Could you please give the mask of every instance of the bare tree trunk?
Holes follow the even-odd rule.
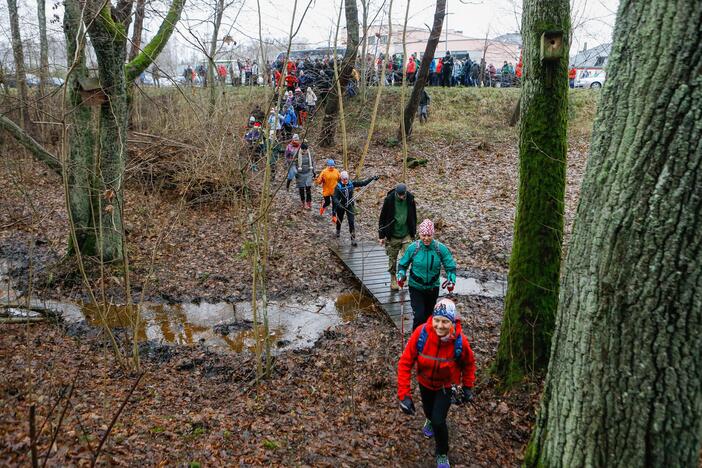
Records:
[[[361,100],[365,103],[367,99],[367,78],[368,70],[367,55],[368,33],[369,26],[368,23],[368,16],[369,0],[360,0],[362,8],[362,27],[363,35],[361,39],[361,74],[360,72],[361,79],[359,85],[359,93],[361,96]]]
[[[358,14],[356,0],[345,0],[345,13],[347,29],[347,40],[346,49],[342,64],[342,68],[338,78],[341,91],[341,96],[338,95],[337,87],[332,87],[327,98],[320,142],[320,146],[325,147],[330,147],[334,145],[336,129],[336,120],[339,109],[339,98],[342,98],[354,68],[359,44],[359,33]]]
[[[143,31],[143,24],[145,16],[145,6],[146,0],[137,0],[135,9],[133,29],[129,57],[130,62],[140,53]]]
[[[216,105],[216,95],[218,87],[215,84],[215,77],[217,73],[215,61],[215,57],[217,49],[219,31],[223,15],[224,5],[224,0],[216,0],[213,27],[208,58],[207,75],[207,80],[209,88],[209,114],[211,118],[214,113]]]
[[[39,76],[40,80],[39,87],[39,94],[41,98],[47,93],[45,92],[49,74],[48,53],[48,43],[46,25],[45,0],[37,0],[38,23],[39,27],[40,51],[40,59]]]
[[[440,39],[441,32],[446,9],[446,0],[437,0],[432,29],[426,45],[424,54],[421,59],[420,65],[412,91],[410,98],[405,107],[404,114],[404,128],[406,136],[409,137],[412,133],[412,125],[417,112],[420,99],[429,75],[429,67],[434,57],[435,52]],[[402,125],[398,130],[398,134],[402,134]]]
[[[519,189],[504,315],[494,370],[505,388],[517,383],[528,373],[545,371],[547,367],[557,305],[562,245],[567,146],[568,84],[567,80],[570,22],[570,6],[568,0],[526,0],[524,4],[523,20],[525,72],[521,96],[521,119],[519,135]],[[553,60],[541,60],[540,55],[541,36],[548,31],[561,31],[562,46]]]
[[[696,0],[652,0],[641,3],[621,2],[607,72],[607,82],[601,96],[573,234],[565,264],[550,363],[540,409],[532,439],[526,451],[525,466],[611,467],[615,466],[678,467],[699,467],[702,420],[702,240],[702,97],[699,72],[702,67],[702,3]]]
[[[13,56],[14,60],[16,76],[16,83],[20,101],[18,106],[20,110],[22,126],[26,132],[32,133],[32,124],[30,116],[29,107],[28,88],[27,88],[23,49],[20,29],[18,12],[16,0],[7,0],[11,31]]]

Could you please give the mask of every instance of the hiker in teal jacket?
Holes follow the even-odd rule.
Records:
[[[439,294],[441,265],[443,265],[447,279],[447,289],[452,293],[456,279],[456,264],[448,248],[443,244],[433,239],[434,233],[434,224],[426,218],[418,227],[420,240],[410,244],[398,265],[397,279],[398,285],[402,287],[407,277],[407,270],[412,266],[409,273],[409,289],[411,306],[413,311],[413,330],[426,322],[433,309]]]

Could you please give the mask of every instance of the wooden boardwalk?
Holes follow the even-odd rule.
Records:
[[[400,291],[390,291],[390,275],[388,271],[388,259],[383,246],[373,242],[359,242],[357,248],[349,245],[334,246],[330,248],[352,272],[361,283],[363,287],[377,302],[398,328],[402,330],[402,320],[404,319],[404,331],[411,330],[412,322],[412,313],[407,285]]]

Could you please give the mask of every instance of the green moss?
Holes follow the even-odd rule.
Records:
[[[174,0],[157,33],[153,38],[133,60],[126,65],[125,70],[125,75],[128,82],[133,82],[159,55],[165,46],[173,32],[182,12],[186,0]]]

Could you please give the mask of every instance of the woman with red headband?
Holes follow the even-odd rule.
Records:
[[[448,291],[452,292],[456,279],[456,263],[447,247],[443,244],[433,239],[435,230],[433,222],[426,218],[418,227],[420,240],[413,243],[408,247],[398,265],[397,278],[398,286],[402,288],[407,277],[408,269],[412,266],[409,272],[409,289],[411,306],[414,314],[413,323],[413,330],[425,322],[430,315],[439,296],[441,267],[443,266],[446,272]]]

